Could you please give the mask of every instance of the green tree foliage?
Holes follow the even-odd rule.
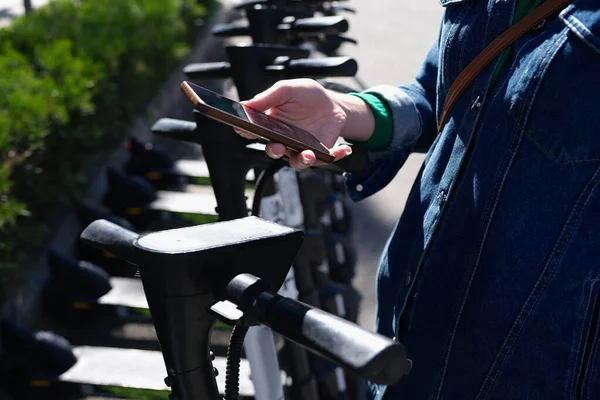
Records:
[[[6,268],[23,262],[22,254],[31,254],[30,249],[43,244],[48,215],[59,205],[74,197],[86,182],[86,168],[94,159],[113,148],[125,134],[132,117],[143,109],[164,79],[183,58],[196,30],[195,22],[204,17],[213,0],[80,0],[53,0],[28,15],[15,19],[8,28],[0,30],[0,277]]]

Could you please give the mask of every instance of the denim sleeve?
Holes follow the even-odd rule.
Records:
[[[417,150],[425,152],[434,141],[436,133],[436,91],[438,68],[438,43],[436,42],[430,50],[423,65],[420,70],[414,83],[400,86],[382,85],[368,89],[363,93],[372,93],[387,102],[392,113],[394,132],[390,146],[386,150],[369,151],[369,164],[363,173],[345,173],[345,179],[349,197],[354,201],[359,201],[374,194],[389,184],[403,165],[410,153]]]

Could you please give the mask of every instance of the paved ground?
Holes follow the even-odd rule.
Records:
[[[355,57],[359,65],[359,78],[367,87],[382,84],[399,84],[412,81],[436,35],[443,9],[436,0],[351,0],[347,4],[357,9],[357,14],[349,17],[351,29],[348,35],[360,41],[358,46],[347,45],[340,51],[346,55]],[[364,201],[353,205],[356,224],[354,230],[354,237],[359,257],[356,283],[363,296],[363,305],[359,320],[362,326],[372,329],[374,322],[375,300],[375,279],[379,257],[386,240],[402,212],[410,188],[423,159],[423,155],[413,155],[391,184],[378,194]]]

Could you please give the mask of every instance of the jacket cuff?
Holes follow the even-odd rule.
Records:
[[[357,145],[367,150],[384,150],[390,147],[393,136],[393,122],[392,113],[386,101],[379,98],[375,93],[348,93],[363,100],[369,107],[373,114],[375,122],[375,129],[370,139],[363,142],[359,141],[347,140],[351,144]]]
[[[409,94],[398,87],[387,85],[381,85],[370,89],[362,93],[371,93],[387,103],[391,111],[394,130],[391,143],[386,150],[368,150],[369,162],[366,169],[360,173],[344,173],[348,196],[354,201],[359,201],[372,195],[387,186],[393,179],[410,154],[422,131],[422,121],[414,101]]]

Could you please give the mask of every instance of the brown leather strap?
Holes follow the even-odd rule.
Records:
[[[473,60],[469,63],[452,84],[445,100],[438,128],[438,134],[441,132],[450,115],[452,109],[460,96],[477,75],[497,56],[505,49],[512,44],[521,36],[549,16],[560,10],[574,0],[546,0],[526,16],[508,29],[491,43]]]

